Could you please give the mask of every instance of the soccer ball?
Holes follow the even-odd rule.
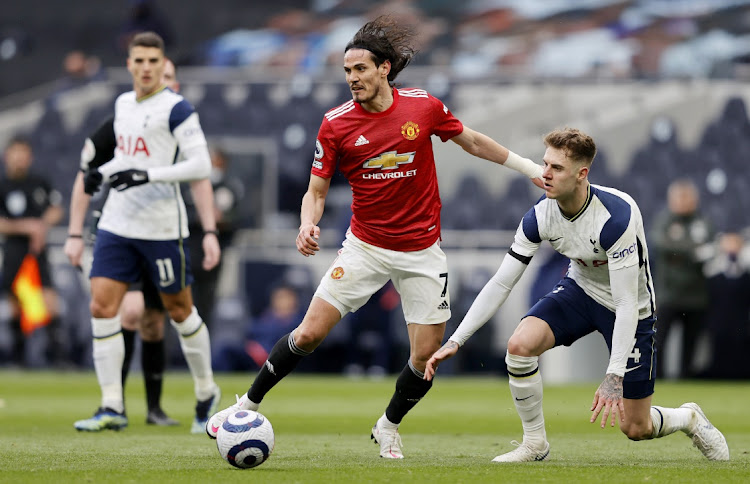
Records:
[[[234,467],[241,468],[252,468],[260,465],[267,460],[273,450],[275,442],[274,432],[270,421],[260,413],[249,410],[241,410],[229,415],[217,433],[216,440],[217,447],[221,457]]]

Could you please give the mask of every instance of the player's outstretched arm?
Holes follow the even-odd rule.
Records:
[[[451,139],[457,144],[462,147],[465,151],[473,155],[505,166],[521,173],[532,179],[535,185],[543,189],[544,185],[541,178],[543,170],[542,166],[509,150],[491,138],[464,125],[463,132]]]
[[[434,353],[427,363],[424,374],[424,379],[428,381],[432,380],[440,363],[452,357],[457,353],[459,346],[457,342],[449,340],[439,350]]]
[[[301,222],[299,232],[296,241],[296,245],[299,252],[306,257],[314,255],[319,249],[318,241],[320,234],[320,229],[317,224],[322,216],[324,210],[326,197],[330,186],[330,179],[320,177],[315,175],[311,175],[308,190],[304,196],[302,202],[300,217]]]

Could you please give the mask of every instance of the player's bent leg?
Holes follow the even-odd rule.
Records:
[[[522,443],[512,442],[518,448],[494,458],[492,462],[501,463],[526,462],[543,461],[549,454],[550,446],[547,440],[543,411],[543,385],[537,358],[545,351],[553,347],[555,342],[554,334],[547,323],[543,320],[533,316],[528,316],[522,320],[509,341],[505,360],[508,372],[509,387],[518,413],[521,419],[524,435]]]
[[[690,402],[682,405],[678,408],[669,408],[657,406],[650,406],[648,412],[651,434],[640,439],[657,438],[664,437],[678,431],[685,433],[692,441],[694,446],[709,460],[726,461],[730,458],[729,449],[724,435],[710,422],[701,408],[698,404]],[[629,412],[628,400],[625,400],[626,420]],[[643,414],[643,409],[639,403],[636,411],[640,410]],[[638,432],[628,429],[635,437]],[[629,438],[632,438],[630,433],[624,431]],[[640,402],[638,399],[629,402]],[[650,396],[647,400],[650,405]]]
[[[206,433],[212,438],[216,438],[216,433],[228,416],[235,411],[242,409],[257,410],[264,397],[272,388],[295,368],[301,359],[310,354],[340,320],[342,316],[341,311],[328,302],[318,297],[313,297],[307,312],[301,324],[296,329],[280,338],[273,347],[265,363],[258,373],[251,387],[246,394],[237,398],[237,403],[217,413],[210,418],[206,426]]]
[[[396,388],[387,408],[372,428],[371,437],[380,447],[380,457],[400,460],[404,457],[401,449],[403,445],[397,428],[404,417],[429,391],[433,382],[424,380],[424,371],[427,361],[435,351],[439,349],[445,331],[445,323],[433,324],[416,324],[412,323],[407,325],[410,342],[411,355],[409,360],[396,381]]]
[[[653,438],[653,430],[654,426],[651,414],[651,408],[652,394],[647,397],[639,399],[624,398],[623,403],[625,411],[625,418],[623,422],[620,422],[620,429],[622,433],[626,435],[628,439],[636,441],[645,440]]]

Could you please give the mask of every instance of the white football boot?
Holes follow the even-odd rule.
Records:
[[[515,450],[498,456],[491,460],[492,462],[503,463],[511,463],[528,462],[541,461],[547,458],[550,451],[550,447],[549,443],[545,441],[543,447],[539,447],[533,446],[525,441],[519,444],[516,440],[510,443],[518,447]]]
[[[235,412],[244,409],[243,404],[248,401],[247,394],[243,394],[242,398],[236,395],[236,403],[212,415],[207,421],[205,425],[205,430],[208,436],[215,440],[218,431],[229,416]]]
[[[729,449],[725,438],[721,432],[715,427],[711,423],[707,418],[698,404],[692,402],[683,404],[680,408],[689,408],[693,410],[694,414],[689,429],[686,433],[691,438],[693,445],[699,449],[707,459],[718,461],[729,461]]]
[[[380,420],[378,420],[372,429],[371,438],[380,445],[380,455],[382,458],[397,459],[403,459],[404,457],[401,450],[402,444],[401,438],[397,430],[389,430],[380,425]]]

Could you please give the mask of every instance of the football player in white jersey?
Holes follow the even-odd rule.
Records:
[[[656,360],[654,341],[656,315],[646,242],[640,209],[629,195],[614,189],[590,184],[587,177],[596,152],[594,140],[578,130],[567,128],[549,133],[545,138],[544,175],[546,195],[523,217],[512,245],[497,272],[478,295],[462,322],[448,341],[427,363],[425,378],[432,379],[440,362],[453,356],[468,338],[495,314],[521,276],[543,240],[548,240],[553,248],[570,259],[569,271],[553,290],[533,306],[522,320],[508,342],[506,358],[510,389],[524,430],[523,440],[515,450],[495,457],[492,462],[517,462],[542,461],[551,449],[546,437],[542,407],[543,388],[537,358],[547,350],[560,345],[567,346],[595,330],[602,334],[611,352],[604,380],[595,392],[590,422],[595,422],[601,413],[601,427],[618,422],[622,432],[632,441],[659,438],[681,429],[709,460],[729,460],[729,450],[723,434],[711,424],[697,403],[687,403],[678,408],[651,406]]]
[[[133,79],[134,90],[120,95],[115,104],[114,132],[117,140],[115,158],[98,169],[113,187],[104,206],[98,228],[91,271],[91,303],[94,363],[102,395],[102,404],[93,417],[74,423],[77,430],[92,431],[126,427],[121,377],[124,349],[119,312],[121,303],[130,283],[139,280],[144,263],[152,279],[159,287],[162,301],[179,335],[181,346],[194,380],[197,402],[194,428],[203,429],[208,416],[215,411],[220,399],[220,391],[213,379],[208,331],[192,303],[190,286],[192,276],[183,241],[188,235],[184,204],[180,194],[178,182],[207,179],[210,173],[210,161],[206,143],[196,112],[184,99],[164,86],[162,79],[165,61],[163,40],[156,34],[147,32],[135,36],[130,44],[127,65]],[[199,210],[208,236],[204,237],[205,265],[216,265],[220,256],[213,212],[213,199],[209,190],[207,197],[200,196],[207,206]],[[64,250],[73,264],[80,263],[81,246],[77,246],[83,218],[80,214]],[[83,181],[76,188],[82,190]]]

